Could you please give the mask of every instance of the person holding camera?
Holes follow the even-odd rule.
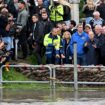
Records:
[[[28,16],[28,11],[26,9],[26,5],[24,1],[19,1],[19,10],[17,20],[17,24],[20,26],[22,26],[21,29],[18,30],[19,32],[18,31],[19,35],[18,33],[19,44],[20,44],[22,49],[23,57],[21,57],[19,58],[25,59],[26,58],[28,54],[27,43],[27,38],[26,34],[27,30],[27,23],[29,15]]]
[[[7,9],[5,8],[4,7],[1,11],[0,18],[0,34],[2,38],[2,41],[5,41],[3,42],[7,44],[6,49],[8,51],[12,50],[11,49],[11,38],[9,34],[10,29],[11,25],[9,22],[9,18],[8,15],[9,13]]]

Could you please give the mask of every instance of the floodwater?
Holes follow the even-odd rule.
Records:
[[[0,105],[105,105],[105,91],[89,91],[91,90],[87,91],[68,91],[52,90],[26,90],[18,89],[20,90],[12,89],[0,89],[1,90],[0,93]]]

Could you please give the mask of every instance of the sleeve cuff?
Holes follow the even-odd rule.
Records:
[[[53,44],[48,44],[48,47],[53,47]]]
[[[56,50],[56,54],[59,54],[59,50]]]

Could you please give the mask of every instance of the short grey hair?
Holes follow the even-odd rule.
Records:
[[[93,16],[97,16],[96,15],[100,16],[100,13],[98,11],[94,11],[96,12],[93,12]]]

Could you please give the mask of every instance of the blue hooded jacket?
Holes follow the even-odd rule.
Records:
[[[73,34],[71,38],[70,45],[70,50],[73,55],[74,53],[73,49],[74,51],[73,44],[76,43],[77,43],[77,55],[80,56],[85,54],[84,48],[85,46],[84,45],[87,41],[88,43],[89,38],[87,33],[83,32],[82,32],[80,36],[78,32],[77,32]]]

